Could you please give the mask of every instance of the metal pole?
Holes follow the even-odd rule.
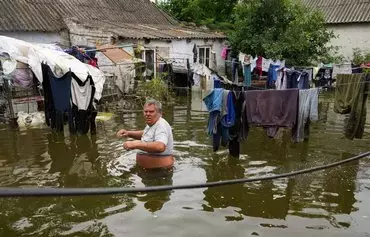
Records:
[[[11,88],[9,84],[10,80],[8,78],[4,77],[4,89],[6,96],[7,102],[8,102],[10,117],[10,123],[12,127],[15,127],[17,124],[14,115],[14,111],[12,103]]]

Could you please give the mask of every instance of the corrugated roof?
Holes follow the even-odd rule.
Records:
[[[310,7],[322,10],[324,14],[326,22],[330,24],[349,23],[359,23],[370,22],[370,0],[302,0],[306,5]]]
[[[227,37],[222,33],[218,33],[206,31],[201,31],[199,28],[181,27],[177,25],[146,24],[131,24],[125,23],[121,24],[117,24],[107,21],[91,21],[77,22],[76,20],[70,19],[70,21],[66,21],[80,26],[98,30],[100,29],[105,31],[110,32],[122,38],[139,39],[196,39],[194,38],[203,39],[224,39]]]
[[[151,24],[176,25],[176,21],[163,12],[148,0],[0,0],[0,31],[38,31],[57,32],[66,27],[62,19],[65,18],[73,17],[81,21],[92,20],[103,20],[117,23],[146,24]]]
[[[66,23],[71,19],[91,28],[103,28],[122,37],[129,38],[167,39],[180,38],[225,38],[225,36],[220,34],[208,32],[204,32],[198,29],[189,29],[180,27],[176,21],[160,9],[153,3],[148,0],[0,0],[0,31],[33,31],[58,32],[64,29],[68,29]]]
[[[35,1],[31,3],[32,0],[0,0],[0,31],[42,31],[53,32],[58,31],[64,28],[63,22],[59,16],[64,14],[64,8],[61,8],[58,3],[52,6],[49,4],[38,4],[39,0],[35,0]]]

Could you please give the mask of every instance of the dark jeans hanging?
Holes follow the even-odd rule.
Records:
[[[239,82],[235,80],[238,78],[238,63],[237,59],[233,58],[232,61],[232,65],[231,63],[232,69],[232,82],[237,83]]]
[[[215,152],[219,150],[220,144],[224,147],[227,147],[229,143],[229,137],[230,139],[229,132],[229,128],[225,127],[219,123],[217,127],[217,131],[214,135],[213,133],[213,151]]]
[[[230,127],[229,132],[229,143],[228,147],[229,151],[229,154],[234,157],[239,157],[240,153],[240,148],[241,134],[242,128],[241,124],[242,106],[244,102],[244,95],[242,92],[238,91],[233,91],[233,98],[235,109],[235,122],[234,126]]]

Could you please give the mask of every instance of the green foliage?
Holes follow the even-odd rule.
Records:
[[[344,61],[345,61],[345,57],[343,55],[339,54],[339,47],[337,46],[331,48],[333,49],[324,54],[318,56],[318,57],[315,63],[322,63],[327,64],[331,63],[340,64]]]
[[[148,81],[144,81],[138,86],[137,95],[141,97],[144,101],[149,98],[153,98],[165,104],[169,105],[174,103],[174,98],[175,98],[174,94],[170,88],[168,88],[167,84],[162,78],[158,77]]]
[[[239,0],[167,0],[169,1],[160,2],[159,6],[168,13],[175,18],[180,21],[188,22],[192,22],[198,25],[203,25],[208,27],[212,29],[218,29],[226,31],[232,28],[232,16],[233,10]]]
[[[235,52],[240,51],[254,55],[260,55],[268,58],[281,59],[285,59],[289,65],[310,65],[313,61],[328,60],[340,61],[342,58],[336,54],[334,48],[328,44],[334,36],[333,32],[327,30],[322,13],[304,6],[301,1],[293,0],[168,0],[160,3],[160,7],[166,11],[171,15],[181,21],[192,22],[198,25],[204,25],[211,29],[221,30],[228,34],[232,46]]]
[[[362,51],[358,48],[354,48],[353,57],[352,62],[356,65],[361,65],[362,63],[366,63],[370,62],[370,53],[368,52]]]
[[[234,12],[235,20],[235,29],[230,35],[230,40],[234,49],[254,55],[260,55],[268,58],[281,59],[285,59],[289,65],[307,65],[321,56],[328,55],[333,48],[327,44],[334,36],[333,32],[328,31],[325,25],[324,17],[321,12],[315,11],[303,5],[300,1],[290,0],[244,0],[237,5]]]

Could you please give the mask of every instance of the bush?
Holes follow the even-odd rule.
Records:
[[[157,100],[162,102],[164,104],[172,104],[174,103],[174,99],[175,97],[173,92],[169,87],[168,89],[167,83],[161,78],[157,77],[153,79],[148,81],[144,81],[138,86],[137,95],[141,97],[142,97],[143,101],[149,98],[153,98]]]
[[[361,65],[362,63],[366,63],[370,62],[370,53],[368,52],[362,51],[358,48],[354,48],[353,58],[352,60],[353,64],[357,65]]]

